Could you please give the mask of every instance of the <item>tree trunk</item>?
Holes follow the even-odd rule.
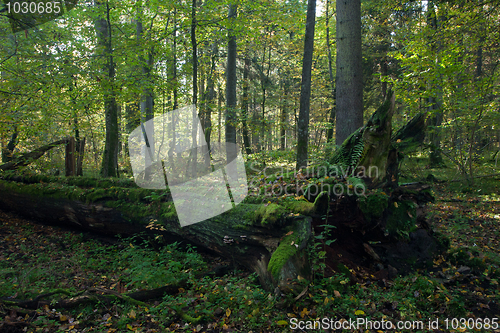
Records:
[[[362,68],[361,29],[361,0],[347,0],[343,1],[337,1],[337,47],[336,70],[336,100],[337,110],[336,133],[336,143],[339,145],[343,143],[349,135],[363,125],[363,91]]]
[[[174,99],[173,108],[175,110],[177,110],[178,106],[178,94],[177,73],[177,39],[177,10],[175,6],[174,11],[174,29],[173,36],[172,57],[172,69],[173,73],[172,74],[174,87],[173,90],[173,101]]]
[[[307,167],[308,157],[309,122],[310,94],[311,96],[311,76],[312,60],[314,44],[315,17],[316,7],[316,0],[308,0],[304,49],[301,87],[300,104],[298,124],[297,158],[296,165],[296,170]]]
[[[193,87],[192,104],[194,105],[192,119],[193,119],[192,128],[192,134],[191,138],[192,142],[191,157],[191,174],[194,179],[197,175],[197,155],[198,151],[197,147],[198,123],[198,117],[196,109],[198,107],[197,103],[198,91],[198,61],[197,50],[196,29],[197,25],[196,16],[196,9],[197,5],[196,0],[192,0],[191,17],[191,34],[190,34],[192,50],[192,63],[193,69],[192,78],[193,82],[192,83]]]
[[[330,110],[329,120],[330,126],[327,131],[327,142],[330,143],[333,139],[333,131],[335,123],[336,113],[336,96],[335,82],[333,74],[333,66],[331,49],[330,40],[330,27],[329,6],[330,0],[326,0],[326,11],[325,15],[326,19],[326,39],[327,47],[329,75],[332,92],[332,97],[334,100],[334,104]]]
[[[236,105],[237,101],[236,90],[237,81],[236,72],[236,61],[237,51],[236,38],[233,33],[232,29],[229,29],[228,36],[228,47],[226,77],[226,114],[225,121],[226,143],[232,143],[236,144]],[[228,16],[230,24],[234,24],[237,14],[237,4],[229,4]],[[226,145],[227,157],[227,161],[228,163],[232,161],[236,158],[236,153],[235,146],[230,145]]]
[[[335,226],[334,233],[325,239],[338,239],[330,245],[322,247],[327,253],[325,260],[329,272],[345,270],[345,266],[354,272],[361,266],[372,274],[381,269],[376,264],[391,265],[402,272],[411,271],[410,259],[419,264],[425,264],[439,250],[436,242],[422,229],[409,233],[407,241],[397,238],[399,218],[407,219],[401,223],[419,224],[421,228],[426,228],[424,204],[431,199],[428,185],[415,185],[399,187],[389,194],[381,193],[370,194],[362,200],[346,195],[331,201],[326,195],[319,196],[314,204],[303,202],[301,206],[309,207],[309,216],[283,213],[281,217],[272,213],[279,205],[258,205],[242,204],[218,217],[181,228],[176,217],[168,219],[156,215],[157,222],[151,224],[151,215],[143,217],[132,217],[131,210],[124,207],[144,206],[144,202],[129,202],[121,206],[116,204],[118,199],[115,194],[124,192],[124,188],[114,187],[107,197],[89,203],[61,198],[61,193],[39,195],[35,189],[42,190],[39,183],[30,185],[29,180],[19,177],[17,182],[0,180],[0,209],[12,211],[41,223],[54,224],[111,236],[119,234],[124,238],[141,233],[151,240],[162,239],[166,243],[183,241],[225,257],[257,274],[264,288],[271,291],[277,286],[287,284],[288,279],[296,279],[299,275],[310,280],[312,274],[306,248],[314,228],[316,234],[322,233],[325,224]],[[155,202],[155,206],[159,211],[173,202]],[[378,203],[382,197],[383,207],[375,209],[370,206]],[[324,217],[326,209],[331,209],[325,222]],[[374,252],[378,261],[373,261]],[[271,218],[278,218],[274,223]]]
[[[144,49],[147,42],[143,40],[142,8],[139,8],[137,14],[136,29],[136,33],[139,55],[138,60],[141,67],[143,79],[142,95],[140,99],[140,105],[141,123],[144,123],[146,132],[149,133],[149,143],[151,151],[155,151],[154,133],[153,122],[147,122],[154,118],[154,102],[152,85],[153,83],[151,74],[153,63],[153,48],[146,48],[147,50],[146,59],[143,55]],[[153,162],[150,155],[146,153],[145,158],[145,179],[150,179],[152,170],[150,167]]]
[[[283,84],[283,95],[281,99],[280,97],[280,111],[279,132],[280,146],[280,150],[284,151],[286,148],[286,131],[287,123],[286,125],[287,114],[287,110],[286,106],[288,95],[287,81],[285,78],[285,82]]]
[[[435,86],[430,86],[430,90],[435,90],[433,95],[438,97],[429,97],[427,101],[430,106],[426,109],[430,114],[428,121],[430,146],[429,163],[429,167],[442,167],[444,163],[441,151],[441,124],[443,119],[442,100],[442,88],[439,84]],[[437,14],[434,8],[435,4],[431,1],[429,2],[428,21],[431,28],[437,32],[440,27],[440,22],[444,21],[444,15],[437,18]],[[436,62],[436,67],[439,67],[439,54],[442,48],[438,40],[437,45],[433,46],[436,52],[437,61]],[[439,69],[437,69],[438,73]]]
[[[96,49],[97,56],[101,56],[106,60],[102,72],[106,73],[104,77],[100,78],[101,86],[103,91],[104,99],[106,132],[105,141],[105,147],[102,160],[101,173],[102,177],[116,177],[118,166],[118,143],[119,139],[118,126],[118,115],[117,104],[114,90],[115,82],[115,66],[113,58],[112,40],[109,3],[106,0],[105,4],[96,0],[95,5],[100,13],[95,23],[95,27],[97,35],[98,45]],[[103,12],[107,16],[103,17]]]
[[[210,68],[207,81],[207,87],[206,96],[204,97],[203,110],[204,115],[203,118],[203,125],[204,133],[208,151],[207,153],[207,157],[210,158],[209,152],[211,148],[212,121],[211,119],[216,95],[215,86],[215,80],[214,78],[216,69],[217,61],[218,49],[215,43],[212,45],[211,56],[211,61]],[[209,159],[207,162],[210,163]]]
[[[249,88],[249,84],[248,79],[250,67],[250,60],[249,55],[247,50],[245,57],[244,64],[243,81],[242,110],[243,114],[242,115],[242,128],[243,126],[242,132],[245,151],[247,155],[252,153],[250,146],[250,141],[248,128],[249,112],[249,94],[248,92]]]

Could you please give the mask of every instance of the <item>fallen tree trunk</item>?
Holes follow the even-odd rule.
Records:
[[[72,186],[33,181],[40,178],[15,177],[19,181],[0,181],[0,209],[13,211],[23,216],[43,223],[75,228],[113,236],[119,234],[126,237],[142,233],[149,235],[161,235],[166,243],[182,240],[231,259],[236,263],[258,273],[262,284],[270,290],[282,279],[294,278],[299,274],[305,276],[308,272],[300,273],[305,266],[305,257],[300,254],[289,262],[289,257],[276,259],[278,267],[273,277],[268,268],[268,264],[282,237],[288,232],[292,232],[295,243],[304,249],[309,238],[311,227],[311,217],[303,216],[286,216],[281,209],[274,216],[270,213],[276,206],[271,204],[268,211],[265,204],[242,204],[220,216],[187,227],[181,228],[175,214],[175,209],[167,188],[161,200],[151,202],[146,194],[154,194],[154,191],[135,188],[120,188],[112,187],[107,189],[91,188],[84,189]],[[139,196],[138,202],[124,202],[121,198]],[[307,208],[312,212],[315,206],[310,203]]]
[[[62,144],[65,144],[69,142],[69,138],[65,138],[60,140],[59,140],[43,146],[36,149],[30,152],[24,153],[14,158],[8,162],[0,165],[0,170],[4,171],[9,170],[15,170],[21,167],[26,166],[43,156],[45,153],[53,148],[58,146]]]
[[[388,100],[372,117],[367,125],[348,138],[331,161],[329,168],[353,171],[360,167],[368,168],[372,164],[384,171],[375,177],[356,177],[352,175],[329,175],[325,167],[322,171],[302,172],[261,178],[250,192],[270,189],[274,196],[250,195],[233,209],[207,220],[181,228],[169,188],[154,191],[139,188],[128,180],[90,180],[83,178],[11,177],[0,182],[0,209],[12,210],[24,216],[41,222],[75,227],[103,234],[129,236],[142,232],[151,235],[161,235],[166,242],[185,241],[223,256],[259,275],[260,283],[269,291],[299,276],[311,278],[314,274],[309,253],[318,258],[318,247],[326,253],[324,276],[340,270],[355,279],[357,274],[373,274],[383,279],[411,269],[416,265],[424,265],[437,253],[442,251],[444,242],[434,236],[425,219],[425,204],[433,200],[429,186],[418,184],[398,186],[391,175],[397,174],[399,147],[394,144],[390,122],[394,100]],[[398,131],[396,143],[401,143],[405,138]],[[388,160],[392,153],[397,157],[388,167]],[[355,192],[361,187],[363,192]]]
[[[175,214],[175,209],[166,189],[158,200],[150,200],[159,192],[135,188],[123,188],[111,186],[107,189],[83,188],[70,185],[72,181],[83,181],[76,178],[69,178],[66,185],[41,182],[31,183],[25,178],[26,183],[0,180],[0,209],[14,211],[23,216],[43,223],[76,228],[101,234],[129,236],[143,233],[152,240],[161,235],[164,242],[169,243],[181,240],[216,253],[258,274],[262,285],[269,290],[300,275],[307,278],[313,275],[306,248],[313,232],[317,235],[323,234],[325,224],[335,227],[329,235],[325,234],[323,248],[327,253],[326,261],[328,273],[362,268],[371,274],[388,270],[389,265],[402,274],[411,268],[405,264],[412,257],[415,264],[424,264],[442,247],[432,236],[425,220],[425,203],[432,200],[428,185],[416,184],[399,187],[388,193],[378,190],[366,192],[364,196],[347,195],[331,197],[325,192],[315,198],[315,203],[311,203],[302,198],[291,197],[278,202],[271,197],[248,197],[247,202],[221,215],[205,221],[181,228]],[[326,241],[335,239],[330,245]],[[375,257],[370,249],[377,253]]]

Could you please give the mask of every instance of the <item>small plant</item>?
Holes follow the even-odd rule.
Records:
[[[311,265],[313,273],[313,281],[314,279],[315,272],[321,272],[322,277],[325,278],[326,260],[327,254],[326,247],[331,245],[335,240],[330,238],[332,231],[335,227],[335,226],[328,224],[328,210],[327,213],[321,217],[324,222],[325,220],[325,224],[319,226],[323,228],[320,234],[313,236],[312,246],[309,247],[309,257],[311,261]]]

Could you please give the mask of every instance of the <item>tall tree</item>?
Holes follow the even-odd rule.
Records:
[[[196,112],[198,92],[198,58],[197,51],[196,28],[197,27],[196,14],[197,0],[192,0],[191,25],[191,32],[190,36],[191,38],[192,54],[193,78],[192,76],[193,84],[193,88],[192,103],[195,107],[194,106],[193,110],[192,139],[192,148],[191,171],[192,177],[196,177],[197,173],[197,151],[198,153],[197,144],[197,134],[198,128],[197,124],[198,116]]]
[[[237,48],[236,39],[232,26],[237,16],[237,5],[230,2],[228,13],[230,28],[228,31],[228,49],[227,58],[226,81],[226,107],[225,124],[226,142],[236,144],[236,105],[237,101],[236,90],[237,81],[236,70],[236,64]],[[236,158],[236,152],[232,145],[227,145],[226,147],[227,161],[230,162]]]
[[[333,67],[331,47],[330,38],[330,17],[329,8],[330,0],[326,0],[325,25],[326,23],[326,41],[328,60],[328,69],[330,81],[332,92],[332,97],[335,98],[335,82],[333,74]],[[330,117],[329,121],[330,125],[327,132],[327,142],[331,142],[333,138],[333,127],[335,122],[336,112],[336,101],[330,110]]]
[[[104,98],[106,137],[105,135],[105,146],[101,168],[101,175],[104,177],[114,177],[118,176],[118,144],[119,140],[118,121],[118,108],[115,93],[115,64],[113,59],[112,36],[110,17],[110,9],[109,2],[96,1],[94,5],[98,8],[99,15],[95,22],[95,27],[97,35],[97,45],[96,52],[98,56],[104,60],[103,75],[100,80]]]
[[[249,110],[249,81],[250,61],[250,57],[248,53],[248,47],[245,53],[244,63],[243,82],[242,110],[243,114],[242,115],[242,132],[244,145],[246,154],[251,154],[250,141],[248,128]]]
[[[309,124],[310,94],[311,96],[311,76],[312,60],[314,44],[315,17],[316,7],[316,0],[308,0],[304,46],[301,88],[299,115],[297,133],[298,137],[297,146],[297,153],[296,170],[307,166],[308,154]]]
[[[139,57],[138,59],[140,64],[143,77],[142,83],[143,81],[142,93],[140,103],[141,121],[145,123],[153,118],[154,114],[154,101],[152,85],[152,77],[151,73],[153,64],[153,48],[146,46],[146,51],[143,50],[143,45],[150,44],[144,40],[143,27],[142,3],[139,1],[137,9],[136,34],[139,50]],[[148,167],[152,164],[151,155],[147,154],[145,156],[145,178],[149,179],[151,176],[150,172],[153,171]],[[155,151],[154,135],[150,135],[149,142],[151,151]],[[147,124],[146,132],[150,134],[154,132],[153,121]],[[144,57],[143,53],[146,53],[146,57]]]
[[[337,38],[336,77],[336,104],[337,108],[336,135],[336,143],[340,145],[350,134],[363,125],[363,91],[362,68],[361,29],[361,0],[345,0],[336,2],[337,20]]]
[[[433,90],[436,92],[427,98],[428,105],[427,110],[431,116],[428,119],[430,147],[429,162],[430,167],[440,167],[444,165],[443,158],[441,152],[441,125],[443,120],[442,99],[442,87],[438,84],[428,83],[429,90]],[[431,0],[428,5],[429,6],[428,15],[428,22],[429,26],[434,33],[435,38],[440,38],[436,32],[440,29],[443,24],[445,17],[441,15],[438,16],[438,11],[433,7],[438,5]],[[439,66],[439,59],[442,46],[440,41],[438,39],[437,42],[432,43],[432,47],[436,55],[436,66]]]

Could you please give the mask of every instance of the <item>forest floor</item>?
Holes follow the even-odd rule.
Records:
[[[0,332],[265,332],[318,331],[331,332],[324,324],[340,325],[350,332],[355,327],[364,332],[437,332],[469,332],[473,331],[500,332],[500,195],[498,178],[484,179],[480,190],[463,189],[456,183],[440,183],[435,185],[436,202],[429,207],[429,222],[434,229],[448,236],[452,244],[447,253],[435,259],[432,267],[390,280],[377,280],[373,276],[355,284],[342,274],[326,277],[317,276],[313,282],[297,281],[297,289],[301,294],[267,292],[261,288],[255,275],[229,266],[229,261],[198,252],[194,249],[176,244],[154,248],[136,239],[107,239],[35,223],[6,212],[0,212]],[[109,298],[102,295],[118,295],[176,284],[180,281],[188,281],[171,295],[137,304],[120,297]],[[17,307],[11,301],[31,299],[52,291],[59,292],[39,299],[50,301],[36,310]],[[91,294],[98,297],[72,308],[55,307],[57,300]],[[407,329],[371,329],[366,323],[357,326],[350,324],[360,319],[372,321],[372,325],[387,323],[407,325]],[[321,320],[323,330],[313,328],[314,320]]]

